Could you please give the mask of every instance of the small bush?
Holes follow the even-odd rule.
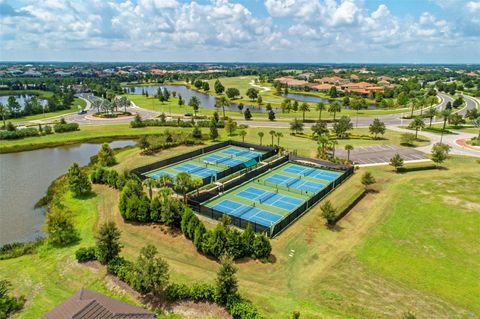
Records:
[[[78,249],[75,253],[76,258],[79,263],[81,263],[89,261],[96,260],[96,258],[95,247],[85,247]]]
[[[258,311],[254,305],[248,301],[238,297],[236,298],[232,298],[228,300],[227,305],[227,309],[234,319],[259,319],[263,318],[258,312]]]
[[[126,260],[122,257],[117,256],[110,261],[108,262],[107,267],[108,272],[117,276],[120,280],[124,281],[128,281],[128,278],[131,270],[132,264],[132,263]]]
[[[191,293],[190,289],[187,285],[183,284],[170,283],[165,289],[165,295],[168,300],[172,301],[186,299],[190,299],[191,297]]]

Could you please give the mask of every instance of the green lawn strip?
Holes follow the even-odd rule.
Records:
[[[469,173],[454,169],[453,172],[438,172],[422,174],[425,178],[415,178],[398,185],[392,190],[395,194],[389,206],[389,212],[382,224],[377,227],[357,252],[358,258],[372,269],[390,278],[397,280],[426,293],[432,293],[446,300],[467,308],[476,313],[480,313],[480,305],[476,296],[480,295],[480,262],[478,230],[480,215],[474,213],[480,207],[479,198],[474,195],[480,187],[480,178]]]

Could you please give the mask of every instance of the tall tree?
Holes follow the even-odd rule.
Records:
[[[419,138],[418,137],[418,130],[423,129],[425,126],[425,124],[422,118],[419,117],[415,117],[411,123],[409,124],[409,128],[414,129],[415,129],[415,139]]]
[[[209,126],[210,132],[209,137],[210,135],[210,139],[215,140],[217,139],[219,135],[216,125],[215,121],[212,117],[212,119]]]
[[[217,94],[222,94],[224,92],[225,88],[219,80],[217,79],[214,84],[214,89]]]
[[[445,108],[441,113],[441,114],[443,118],[443,127],[442,127],[440,143],[442,143],[443,139],[443,135],[445,130],[446,124],[449,117],[452,113],[451,108],[449,109]]]
[[[350,118],[347,116],[342,116],[339,120],[339,121],[334,123],[333,128],[333,130],[337,136],[337,138],[344,138],[348,136],[348,131],[352,129],[353,129],[353,125],[351,122]]]
[[[216,290],[219,301],[222,304],[226,304],[228,300],[237,296],[238,294],[238,282],[236,276],[237,268],[234,266],[232,257],[227,256],[221,257],[221,265],[219,270],[217,274],[216,285]]]
[[[73,163],[69,168],[67,174],[67,178],[69,189],[73,193],[74,197],[78,197],[87,194],[91,192],[91,184],[89,179],[86,173],[82,171],[77,163]]]
[[[296,118],[291,121],[293,122],[290,122],[290,130],[295,134],[299,133],[303,131],[304,124],[299,120]]]
[[[176,189],[180,191],[183,195],[184,202],[186,202],[186,194],[188,191],[192,186],[192,177],[189,173],[185,172],[181,172],[176,175],[175,181],[175,185]]]
[[[280,143],[280,138],[283,137],[283,133],[281,132],[276,132],[276,134],[275,134],[277,138],[277,147],[279,147]]]
[[[258,132],[258,135],[260,139],[260,145],[262,145],[262,141],[264,136],[264,132]]]
[[[113,221],[108,221],[100,226],[99,231],[95,238],[96,240],[96,257],[102,264],[106,264],[113,259],[118,256],[123,246],[120,242],[121,233],[118,229],[116,225]]]
[[[369,132],[374,135],[374,139],[377,139],[378,135],[379,134],[383,135],[384,134],[386,130],[385,123],[381,121],[377,118],[375,118],[369,127]]]
[[[228,133],[229,136],[233,136],[232,135],[235,131],[237,128],[237,122],[233,121],[230,117],[225,123],[225,129]]]
[[[329,113],[333,113],[333,119],[335,122],[336,117],[336,113],[341,112],[341,106],[338,102],[334,101],[336,102],[331,103],[328,110]]]
[[[346,145],[344,146],[346,147],[344,147],[347,152],[347,161],[350,161],[350,152],[355,148],[352,145],[348,144]]]
[[[271,145],[274,146],[274,138],[276,135],[276,131],[272,130],[270,130],[269,133],[271,136]]]
[[[111,166],[116,164],[116,160],[114,152],[111,148],[108,143],[103,143],[98,153],[97,154],[98,164],[102,166]]]
[[[199,109],[200,104],[200,100],[195,96],[193,96],[189,101],[188,105],[193,108],[194,113],[194,117],[196,117],[197,112]]]
[[[245,138],[245,137],[247,134],[248,133],[244,130],[241,130],[239,133],[240,137],[241,135],[242,141],[243,143]]]
[[[257,90],[254,88],[250,88],[246,91],[246,95],[250,98],[250,100],[254,101],[253,100],[257,99],[258,95],[258,90]]]
[[[320,112],[319,113],[318,120],[321,121],[322,111],[324,111],[326,108],[325,103],[321,102],[318,102],[316,105],[316,110]]]
[[[432,160],[437,166],[444,162],[448,157],[449,152],[451,148],[449,145],[441,143],[437,143],[433,145],[432,150]]]
[[[309,105],[305,102],[303,102],[300,106],[300,111],[302,111],[303,121],[304,123],[305,121],[305,112],[309,111],[310,110]]]
[[[436,109],[432,107],[431,107],[426,111],[425,116],[430,119],[429,123],[429,127],[433,126],[432,125],[432,122],[434,117],[437,116],[438,113]]]
[[[143,186],[148,188],[149,193],[149,197],[151,201],[152,200],[153,194],[153,188],[157,186],[157,182],[154,179],[148,178],[142,182]]]
[[[71,213],[66,211],[58,206],[54,205],[49,211],[46,216],[45,226],[44,229],[47,234],[48,242],[56,246],[65,246],[74,242],[78,240],[78,234],[75,229],[73,219]]]
[[[169,275],[169,268],[167,262],[162,258],[157,256],[158,252],[155,246],[149,244],[142,248],[138,257],[132,268],[132,271],[130,280],[133,288],[143,294],[151,292],[155,295],[159,295],[168,283]]]
[[[390,165],[394,167],[397,172],[399,171],[402,166],[403,168],[404,162],[404,161],[402,157],[397,153],[390,159]]]

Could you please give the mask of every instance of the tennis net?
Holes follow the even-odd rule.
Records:
[[[295,177],[297,178],[291,178],[293,179],[287,180],[288,181],[284,184],[288,187],[290,186],[296,182],[300,180],[300,177]]]
[[[308,169],[302,172],[303,177],[304,176],[308,176],[315,171],[315,168],[312,168]]]
[[[258,180],[257,182],[266,186],[269,186],[274,188],[278,191],[279,189],[294,193],[302,195],[307,195],[307,193],[306,192],[299,189],[294,188],[284,185],[276,183],[273,183],[266,180],[264,180],[261,182]]]
[[[261,195],[258,199],[259,202],[262,203],[266,201],[275,195],[277,193],[271,192],[266,192],[266,193]]]
[[[198,172],[199,172],[199,171],[204,169],[204,168],[200,166],[195,168],[194,168],[188,171],[188,173],[192,174]]]
[[[254,207],[243,205],[242,206],[238,208],[231,213],[233,216],[240,217]]]

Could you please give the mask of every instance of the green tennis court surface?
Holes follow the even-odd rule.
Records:
[[[204,205],[220,212],[252,222],[267,227],[271,227],[275,224],[283,219],[304,203],[310,198],[319,192],[337,179],[343,173],[289,162],[278,167],[243,184],[206,203]]]
[[[256,151],[236,146],[228,146],[228,147],[208,153],[165,167],[145,173],[144,175],[150,178],[156,179],[163,175],[168,175],[174,178],[178,173],[183,172],[189,173],[194,177],[202,178],[202,179],[214,176],[227,169],[242,164],[249,164],[253,161],[255,165],[259,158],[265,152],[254,150]]]

